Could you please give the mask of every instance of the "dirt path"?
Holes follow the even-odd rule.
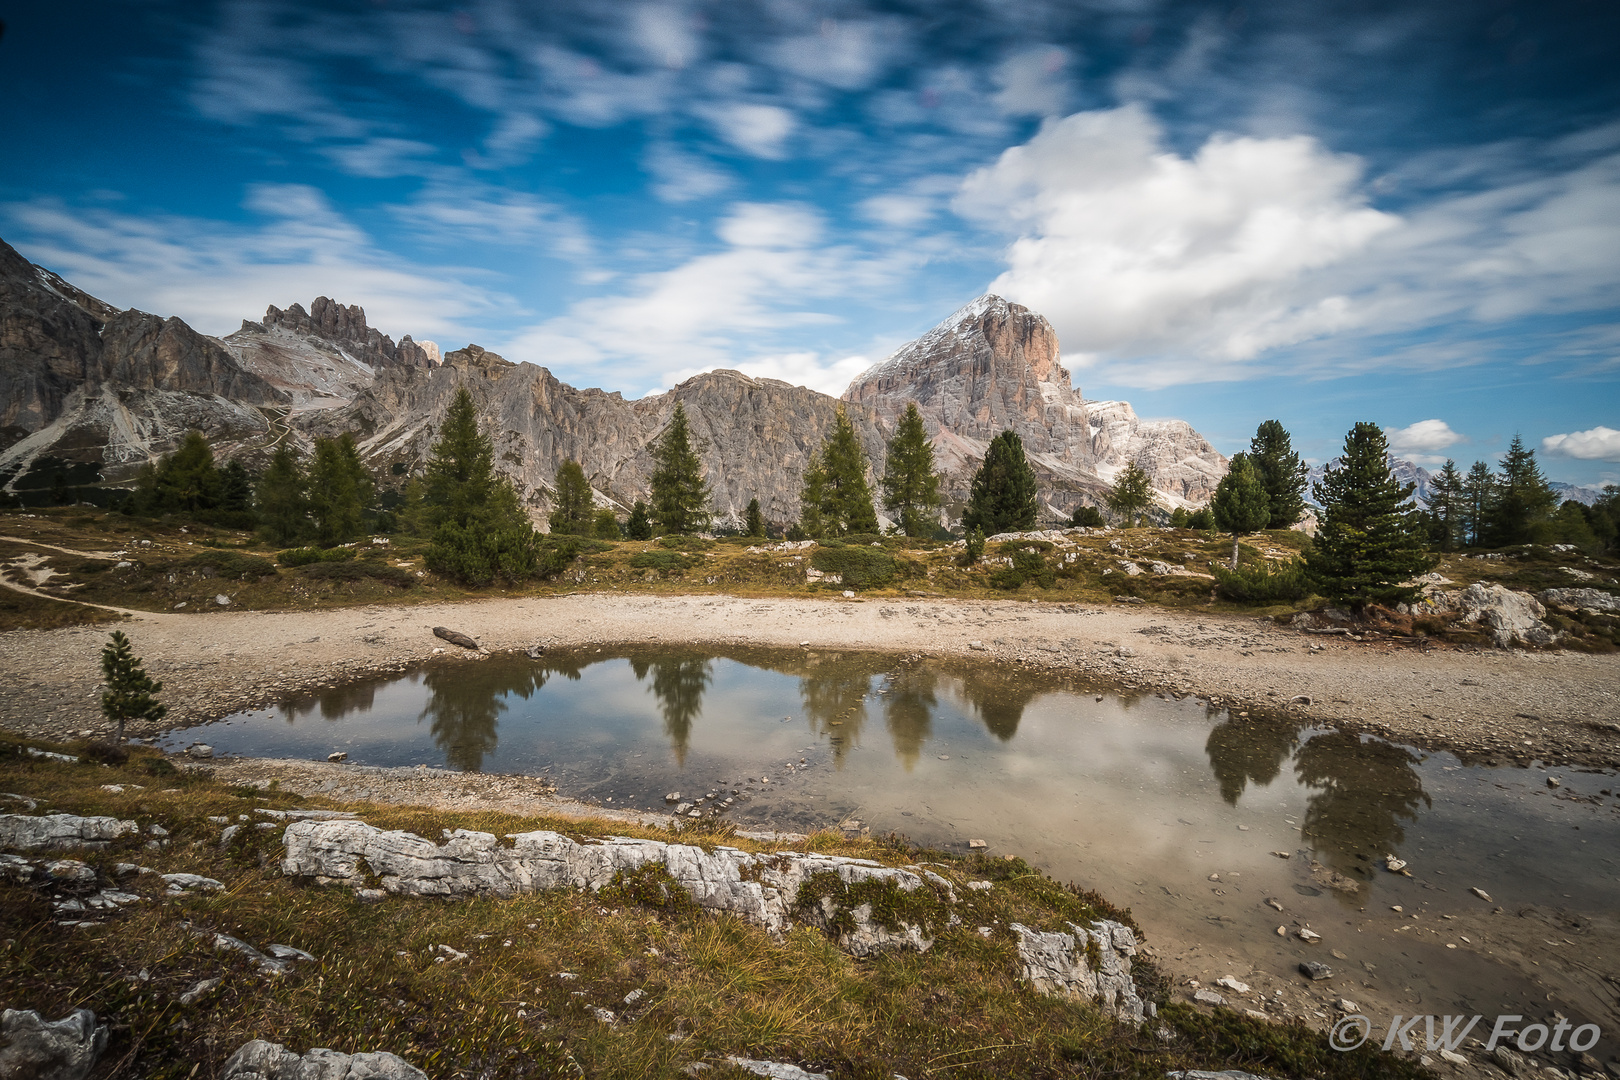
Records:
[[[1307,636],[1262,620],[1126,606],[935,600],[756,600],[722,596],[662,597],[607,593],[410,607],[367,607],[309,612],[134,613],[124,627],[153,674],[165,681],[171,722],[196,722],[368,673],[400,669],[423,662],[460,662],[464,652],[435,638],[430,629],[441,624],[471,634],[489,651],[519,649],[541,641],[559,647],[615,642],[795,646],[951,654],[1074,673],[1104,684],[1210,697],[1231,707],[1384,733],[1399,740],[1511,760],[1535,758],[1620,767],[1620,656],[1438,649]],[[97,707],[99,629],[79,628],[0,634],[0,727],[42,735],[101,730]]]

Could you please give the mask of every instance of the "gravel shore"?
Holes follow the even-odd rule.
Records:
[[[659,597],[599,593],[412,607],[367,607],[310,612],[140,613],[123,625],[152,675],[163,680],[169,727],[199,722],[365,676],[431,663],[460,663],[476,656],[433,636],[432,627],[445,626],[470,634],[488,651],[628,643],[835,647],[969,657],[1078,675],[1102,686],[1196,695],[1232,709],[1381,734],[1399,741],[1474,757],[1620,767],[1620,655],[1482,650],[1304,634],[1264,620],[1142,607],[930,599],[778,600],[719,596]],[[0,634],[0,728],[32,735],[60,738],[101,732],[99,653],[105,630],[76,628]]]

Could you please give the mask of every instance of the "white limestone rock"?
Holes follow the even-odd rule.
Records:
[[[79,1008],[57,1022],[47,1021],[35,1011],[6,1009],[0,1016],[0,1041],[7,1043],[0,1051],[0,1080],[82,1080],[90,1074],[107,1043],[109,1035],[107,1027],[96,1023],[95,1013]]]
[[[1583,609],[1609,613],[1620,612],[1620,596],[1592,588],[1556,588],[1546,590],[1539,594],[1539,598],[1545,605],[1574,610]]]
[[[61,813],[40,816],[0,814],[0,847],[17,850],[85,848],[94,849],[105,848],[112,840],[139,832],[135,821],[118,819],[108,816],[83,816]]]
[[[1507,648],[1517,644],[1548,646],[1556,643],[1557,636],[1542,620],[1547,611],[1535,597],[1500,586],[1476,583],[1461,591],[1434,594],[1431,598],[1437,608],[1461,612],[1462,622],[1479,625],[1488,631],[1497,647]]]
[[[323,1048],[312,1049],[301,1057],[281,1045],[255,1039],[240,1047],[226,1063],[220,1075],[220,1080],[428,1080],[427,1074],[391,1052],[375,1052],[350,1055]]]
[[[1040,992],[1098,1002],[1106,1013],[1137,1024],[1146,1018],[1148,1006],[1141,999],[1131,977],[1131,959],[1137,952],[1133,930],[1112,920],[1098,920],[1087,930],[1069,922],[1069,932],[1043,932],[1015,923],[1010,928],[1017,933],[1021,976]],[[1088,946],[1096,944],[1100,963],[1094,970],[1088,956]]]

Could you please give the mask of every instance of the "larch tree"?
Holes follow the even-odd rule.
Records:
[[[887,461],[881,484],[884,508],[895,517],[906,536],[915,538],[931,536],[937,526],[937,516],[941,503],[933,449],[918,409],[913,401],[907,407],[887,448]]]
[[[677,403],[669,425],[653,450],[655,467],[650,479],[651,495],[651,516],[659,531],[666,535],[685,535],[700,532],[707,528],[711,519],[709,509],[710,489],[705,485],[700,459],[691,444],[690,426],[683,404]]]
[[[1105,500],[1110,511],[1120,516],[1127,528],[1135,527],[1143,513],[1153,505],[1153,490],[1150,476],[1134,461],[1130,461],[1118,475]]]
[[[986,536],[1033,529],[1037,515],[1037,491],[1035,474],[1027,459],[1020,437],[1012,430],[1005,430],[989,443],[984,461],[973,478],[969,501],[962,523],[965,530],[980,529]]]
[[[1399,484],[1389,468],[1386,437],[1376,423],[1357,423],[1348,434],[1338,466],[1329,466],[1322,481],[1315,486],[1315,496],[1323,512],[1317,535],[1305,558],[1305,570],[1314,588],[1325,597],[1359,611],[1372,604],[1389,605],[1412,602],[1421,590],[1404,582],[1432,568],[1436,561],[1425,549],[1417,513],[1409,501],[1416,486]]]

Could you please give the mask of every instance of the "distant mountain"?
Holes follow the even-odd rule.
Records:
[[[1420,508],[1427,508],[1432,491],[1433,475],[1427,470],[1405,459],[1398,458],[1391,454],[1386,456],[1386,462],[1399,484],[1415,484],[1415,490],[1411,501]],[[1305,496],[1307,502],[1318,506],[1314,493],[1315,485],[1321,482],[1328,466],[1339,466],[1341,459],[1336,458],[1326,463],[1308,469]]]
[[[1557,481],[1550,481],[1549,485],[1558,496],[1560,503],[1571,500],[1590,506],[1605,496],[1603,488],[1592,486],[1579,486]]]

